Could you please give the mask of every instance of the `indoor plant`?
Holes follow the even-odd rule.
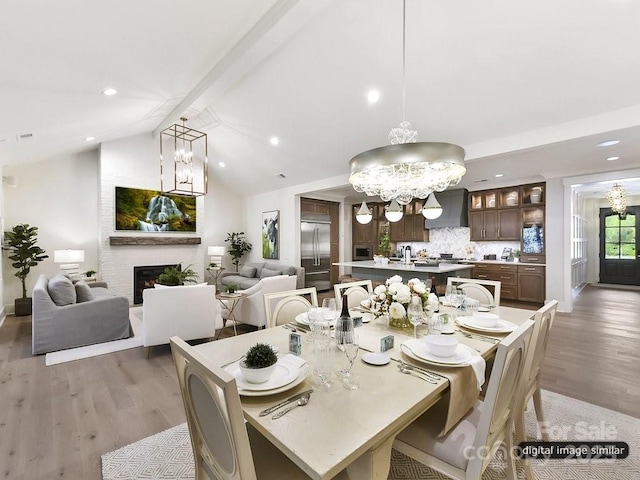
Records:
[[[387,258],[390,254],[391,248],[391,244],[389,234],[385,233],[381,236],[380,241],[378,247],[379,253]]]
[[[239,285],[236,283],[229,283],[225,288],[227,293],[233,294],[234,293],[238,290],[239,290]]]
[[[14,303],[15,307],[15,315],[19,316],[30,315],[32,310],[32,299],[27,297],[26,284],[26,279],[30,272],[31,268],[48,257],[45,251],[36,245],[37,239],[37,227],[31,227],[27,224],[20,224],[13,227],[11,231],[5,232],[5,246],[11,253],[8,258],[12,261],[12,266],[18,270],[14,275],[22,281],[22,298],[15,299]]]
[[[257,343],[248,350],[243,360],[239,362],[240,369],[244,378],[250,383],[264,383],[269,379],[276,367],[277,361],[277,354],[270,345],[262,343]]]
[[[232,262],[235,266],[237,272],[240,260],[247,252],[251,251],[252,247],[251,243],[247,242],[244,236],[244,232],[235,232],[231,233],[227,233],[228,238],[224,241],[230,244],[229,252],[232,257]]]
[[[179,265],[175,267],[168,267],[157,277],[157,283],[169,286],[176,286],[183,285],[186,283],[196,283],[198,279],[197,273],[190,268],[192,265],[187,266],[183,271]]]
[[[89,278],[96,274],[97,272],[93,270],[88,270],[82,274],[87,278]]]

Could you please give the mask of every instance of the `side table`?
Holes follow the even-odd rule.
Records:
[[[238,322],[237,322],[234,311],[237,306],[243,300],[248,296],[242,293],[220,293],[216,295],[216,299],[221,303],[222,308],[228,311],[227,319],[223,317],[223,330],[226,326],[226,322],[230,320],[233,321],[234,332],[234,336],[237,335],[237,330],[236,326]],[[215,338],[217,340],[222,331],[222,328],[218,333]]]
[[[217,291],[218,288],[218,280],[221,274],[225,269],[224,267],[207,267],[206,271],[213,281]]]

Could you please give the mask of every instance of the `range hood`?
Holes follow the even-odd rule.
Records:
[[[436,197],[443,209],[441,216],[434,220],[425,219],[425,228],[428,229],[446,227],[468,227],[468,190],[464,189],[454,189],[436,193]]]

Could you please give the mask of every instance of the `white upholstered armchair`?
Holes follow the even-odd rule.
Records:
[[[172,336],[178,336],[184,340],[190,340],[208,338],[214,338],[216,329],[222,328],[221,306],[215,297],[215,286],[211,285],[201,284],[197,285],[176,286],[161,288],[151,288],[143,290],[143,325],[142,338],[148,359],[152,346],[167,344]]]
[[[290,290],[294,290],[296,287],[297,276],[280,275],[276,276],[263,278],[255,285],[245,290],[238,291],[248,296],[240,302],[234,310],[234,317],[240,323],[252,325],[261,328],[266,327],[266,319],[264,303],[264,294]],[[229,312],[223,308],[223,321],[226,325],[226,317]]]

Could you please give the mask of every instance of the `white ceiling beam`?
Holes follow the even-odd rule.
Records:
[[[153,136],[157,137],[161,131],[168,127],[179,119],[187,109],[194,108],[199,111],[204,110],[212,101],[259,64],[264,59],[287,40],[333,0],[278,0],[273,6],[227,53],[205,76],[172,110],[153,132]]]

